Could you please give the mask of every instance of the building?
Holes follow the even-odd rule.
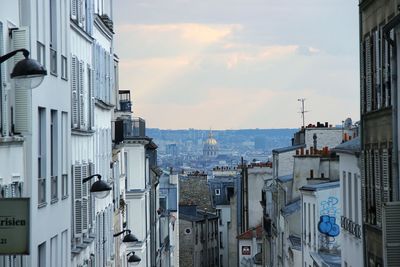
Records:
[[[314,266],[318,267],[327,266],[337,267],[341,265],[340,248],[341,250],[340,211],[341,201],[339,196],[340,194],[340,181],[329,182],[306,185],[300,188],[301,193],[302,221],[302,233],[301,237],[302,251],[302,262],[301,266]]]
[[[70,266],[71,225],[70,221],[71,207],[71,173],[69,163],[71,155],[69,148],[71,143],[69,122],[71,105],[70,96],[69,77],[67,76],[68,66],[65,60],[69,55],[69,22],[66,18],[69,11],[69,4],[52,1],[9,1],[3,3],[0,13],[0,54],[4,55],[18,49],[28,49],[31,58],[36,59],[48,70],[48,74],[37,88],[28,89],[32,85],[11,82],[10,74],[15,64],[23,58],[22,52],[17,54],[1,64],[0,109],[0,157],[1,161],[0,176],[1,198],[9,198],[22,197],[29,198],[30,227],[28,256],[12,255],[0,257],[0,262],[6,266]],[[53,101],[60,98],[66,101]]]
[[[262,266],[262,227],[261,225],[251,228],[237,237],[238,241],[239,251],[239,266],[244,267],[253,267]]]
[[[161,248],[160,252],[161,258],[161,266],[179,266],[179,215],[178,208],[179,198],[178,191],[179,193],[178,175],[171,172],[167,174],[165,172],[160,178],[160,195],[159,199],[160,227]]]
[[[237,221],[237,207],[238,203],[234,201],[238,193],[237,190],[237,185],[240,179],[239,174],[237,169],[224,167],[215,167],[213,173],[213,178],[208,182],[213,205],[219,218],[219,224],[218,228],[219,236],[219,267],[228,266],[233,266],[233,264],[229,262],[235,259],[238,254],[236,243],[237,242],[236,238],[238,234],[237,224],[232,223]],[[235,209],[231,209],[234,205]]]
[[[198,267],[202,266],[215,267],[219,266],[219,253],[218,230],[218,216],[208,212],[198,210],[196,205],[180,203],[179,208],[179,244],[180,248],[179,255],[179,265],[187,267]]]
[[[398,27],[400,18],[397,0],[376,1],[361,0],[359,5],[360,25],[360,76],[361,150],[361,185],[364,251],[365,266],[400,266],[400,258],[398,257],[400,232],[395,230],[400,221],[400,217],[392,215],[400,213],[399,195],[400,191],[399,184],[398,146],[399,140],[398,127],[399,123],[398,104],[398,66],[397,52],[399,48],[398,37]]]
[[[207,139],[204,143],[203,150],[203,157],[206,159],[213,159],[217,157],[218,155],[218,144],[216,140],[213,136],[212,132],[210,131]]]
[[[342,213],[341,220],[342,241],[341,250],[342,266],[364,266],[363,247],[362,232],[361,195],[361,183],[359,163],[360,147],[360,138],[358,137],[341,144],[337,146],[334,150],[339,156],[339,167],[341,199],[342,199],[341,212]]]

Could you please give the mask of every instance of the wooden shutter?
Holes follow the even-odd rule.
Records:
[[[72,116],[71,120],[73,129],[78,127],[78,114],[79,112],[78,105],[78,59],[74,56],[72,56],[71,67],[71,81],[72,99],[71,104],[72,112]]]
[[[366,63],[365,61],[366,67],[366,88],[365,92],[366,104],[366,112],[370,112],[372,109],[372,102],[371,104],[372,98],[372,65],[371,46],[371,41],[370,37],[366,37],[365,39],[366,59]]]
[[[385,244],[384,251],[384,266],[400,266],[400,220],[400,202],[390,202],[383,205],[383,226],[382,230],[383,236],[383,244]]]
[[[86,117],[84,93],[84,63],[85,62],[81,61],[79,63],[79,72],[78,70],[79,76],[79,84],[78,88],[79,100],[79,124],[81,129],[84,129],[86,124],[85,117]]]
[[[15,84],[15,132],[20,133],[27,133],[31,132],[32,105],[32,101],[31,90],[25,86]],[[29,32],[27,27],[21,27],[12,31],[12,50],[15,50],[24,48],[29,50]],[[21,60],[25,58],[22,53],[18,53],[13,57],[13,61],[12,65],[14,65]]]
[[[79,0],[71,0],[71,12],[70,10],[71,14],[71,18],[74,20],[77,20],[78,6],[77,7],[78,3]]]
[[[82,228],[83,232],[87,232],[88,228],[88,197],[89,193],[88,192],[90,187],[90,183],[88,182],[82,184]],[[82,165],[82,179],[88,177],[88,166],[89,165],[86,164]]]
[[[391,174],[390,157],[389,150],[387,149],[383,149],[382,154],[382,185],[383,189],[382,200],[383,202],[387,202],[390,201],[390,178]]]
[[[374,96],[376,103],[376,108],[379,109],[381,108],[381,98],[382,94],[381,89],[382,91],[381,84],[381,36],[380,38],[381,31],[376,30],[374,34],[375,44],[375,48],[374,46],[375,52],[375,87],[376,87]]]
[[[74,224],[75,236],[77,237],[81,236],[82,232],[82,166],[80,165],[75,165],[73,166],[74,182],[74,211],[75,209]]]
[[[365,85],[365,41],[362,41],[360,45],[360,94],[361,110],[361,114],[364,114],[365,110],[365,90],[366,86]]]
[[[372,193],[373,187],[371,186],[372,176],[372,163],[373,165],[372,159],[371,150],[367,150],[366,153],[366,188],[367,200],[366,205],[367,217],[367,221],[371,222],[369,221],[373,218],[369,215],[372,215],[369,213],[371,206],[371,202],[373,194]]]
[[[86,1],[84,0],[79,0],[80,2],[80,12],[79,25],[83,28],[85,28],[86,24],[85,26],[86,20]]]
[[[88,200],[89,204],[88,213],[88,218],[89,224],[92,228],[94,226],[95,220],[94,211],[95,213],[95,201],[94,197],[90,194],[89,193]],[[95,174],[95,166],[91,161],[89,164],[89,176]],[[90,186],[92,183],[94,182],[90,182]]]
[[[376,220],[378,225],[381,225],[381,215],[382,211],[381,210],[382,206],[381,197],[381,173],[380,160],[380,156],[379,149],[378,151],[377,149],[373,151],[374,155],[374,178],[375,185],[374,183],[375,193],[375,198],[376,216]]]
[[[366,169],[365,155],[365,151],[363,150],[360,154],[360,159],[361,165],[360,163],[361,169],[361,195],[362,213],[363,220],[365,223],[366,219],[366,190],[366,173],[365,169]]]
[[[88,69],[89,73],[90,72],[89,87],[89,109],[90,125],[90,129],[92,129],[93,130],[95,125],[94,122],[94,114],[95,106],[94,87],[94,83],[95,77],[94,79],[95,71],[92,69]]]

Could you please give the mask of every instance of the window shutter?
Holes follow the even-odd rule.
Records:
[[[383,202],[387,202],[390,201],[390,178],[391,172],[390,174],[391,169],[390,164],[390,159],[389,150],[387,149],[383,149],[382,154],[382,186],[383,191],[382,200]]]
[[[380,157],[379,150],[375,149],[377,150],[374,150],[374,174],[375,186],[374,184],[375,190],[375,195],[376,215],[376,220],[378,225],[381,225],[381,216],[382,210],[381,212],[382,206],[381,199],[381,174],[380,161]]]
[[[95,106],[94,87],[94,83],[95,77],[94,79],[95,72],[93,69],[89,69],[90,73],[89,87],[89,107],[90,125],[90,129],[92,129],[93,130],[95,125],[94,122],[94,112]]]
[[[71,17],[73,20],[77,20],[77,15],[78,11],[77,13],[78,7],[78,3],[76,3],[80,0],[71,0]]]
[[[365,61],[366,67],[366,97],[365,95],[366,101],[366,112],[370,112],[372,109],[371,103],[372,93],[372,69],[371,48],[371,41],[370,37],[366,37],[365,39],[366,59],[366,63]]]
[[[72,117],[71,119],[73,128],[77,128],[78,126],[78,76],[78,61],[76,57],[72,55],[71,70],[71,75],[72,99],[72,104],[71,102],[72,110]]]
[[[74,171],[74,204],[75,214],[74,218],[75,228],[74,226],[75,232],[75,236],[77,237],[81,236],[82,232],[82,166],[80,165],[74,165],[73,169]]]
[[[27,133],[31,132],[32,102],[30,89],[20,85],[14,83],[15,91],[15,131],[19,133]],[[29,50],[29,33],[28,28],[24,27],[12,30],[12,50],[15,50],[24,48]],[[21,54],[23,53],[18,53],[13,57],[13,61],[12,65],[14,65],[25,57]]]
[[[92,0],[87,0],[87,18],[86,22],[87,32],[90,34],[88,35],[92,35],[93,31],[93,21],[94,5],[94,1]]]
[[[400,218],[399,213],[400,215],[400,202],[390,202],[384,204],[383,209],[383,227],[382,231],[383,235],[383,244],[385,244],[384,251],[384,266],[400,266],[400,253],[399,255],[400,247]]]
[[[88,228],[88,191],[90,187],[90,183],[88,182],[82,184],[82,228],[83,232],[87,232]],[[88,165],[86,164],[85,163],[82,167],[82,179],[88,177]]]
[[[381,94],[382,96],[381,89],[381,52],[381,48],[380,35],[381,31],[375,31],[374,35],[375,41],[375,80],[376,92],[375,90],[376,95],[374,96],[376,99],[376,108],[379,109],[381,108]]]
[[[79,21],[82,28],[85,28],[86,24],[85,26],[86,20],[86,1],[84,0],[79,0],[80,2],[80,21]]]
[[[367,200],[366,202],[367,220],[369,223],[371,219],[370,215],[371,215],[369,212],[371,207],[372,193],[373,188],[371,187],[372,173],[372,168],[371,151],[367,149],[366,154],[366,196]]]
[[[6,93],[7,92],[6,75],[5,65],[1,68],[0,79],[0,108],[1,106],[0,114],[1,118],[0,119],[0,127],[2,131],[1,134],[4,136],[8,136],[9,132],[8,119],[8,103]],[[5,54],[4,50],[3,29],[3,25],[1,21],[0,23],[0,54],[3,55]]]
[[[364,100],[365,92],[365,42],[362,42],[360,45],[360,92],[361,110],[361,114],[364,114],[365,110],[365,98]]]
[[[360,159],[361,165],[360,163],[361,169],[360,167],[361,175],[361,198],[362,214],[362,218],[365,223],[366,219],[366,196],[365,192],[366,188],[366,175],[365,166],[366,168],[365,159],[365,151],[362,151],[360,154]]]
[[[88,215],[89,225],[93,227],[95,222],[94,212],[95,210],[95,201],[94,197],[90,194],[89,195],[89,202]],[[91,161],[89,164],[89,176],[95,174],[95,166]],[[91,185],[94,182],[90,182]]]
[[[81,129],[85,128],[85,110],[84,91],[84,65],[83,61],[80,61],[79,64],[79,84],[78,88],[79,100],[79,121],[80,127]]]

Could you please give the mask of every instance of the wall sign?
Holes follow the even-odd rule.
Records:
[[[249,246],[242,246],[242,255],[251,255],[251,247]]]
[[[29,208],[30,198],[4,198],[0,200],[0,254],[29,254],[29,229],[30,223]]]

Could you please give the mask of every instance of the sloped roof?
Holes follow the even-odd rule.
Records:
[[[340,153],[344,153],[355,154],[360,152],[361,148],[361,146],[360,137],[357,137],[345,142],[340,144],[333,149],[333,151]]]
[[[262,226],[261,224],[256,227],[252,228],[251,228],[245,232],[236,237],[238,238],[236,239],[245,240],[252,239],[253,237],[253,231],[256,230],[256,237],[257,239],[261,239],[262,237]]]
[[[291,203],[290,203],[281,209],[282,215],[285,217],[292,214],[301,209],[301,199],[299,199],[295,201]]]

